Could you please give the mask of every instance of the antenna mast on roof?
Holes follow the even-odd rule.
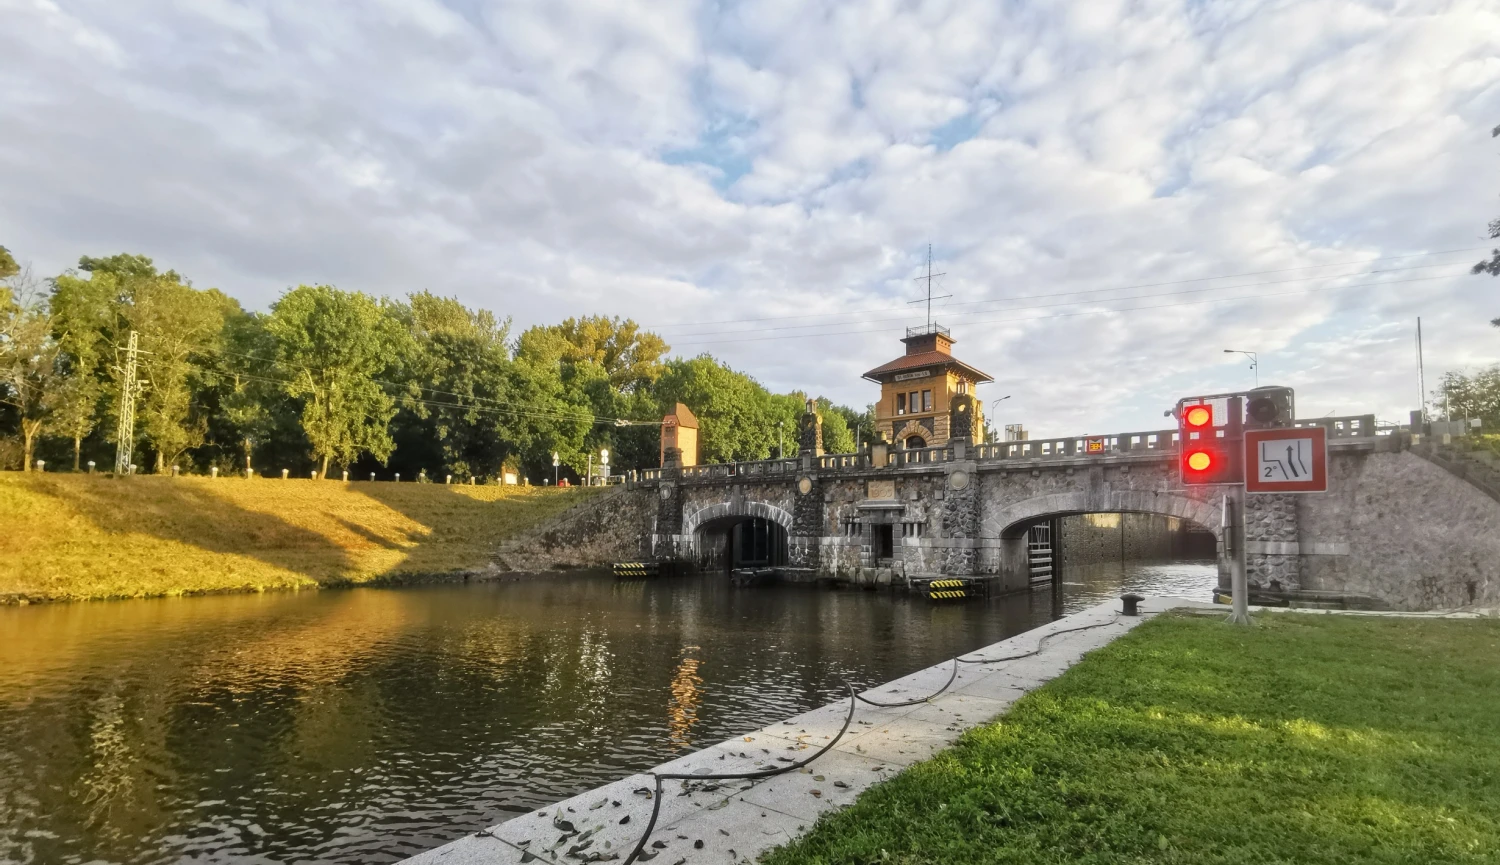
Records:
[[[931,300],[951,298],[951,294],[934,297],[932,293],[934,278],[946,275],[945,272],[932,273],[932,246],[929,242],[927,258],[927,274],[922,277],[918,277],[915,281],[919,282],[926,281],[926,298],[910,301],[909,304],[921,303],[925,302],[927,315],[927,326],[930,331],[933,323]]]

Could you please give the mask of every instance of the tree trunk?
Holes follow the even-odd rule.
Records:
[[[248,472],[252,467],[251,463],[252,455],[252,442],[250,438],[243,439],[243,444],[245,460],[245,468]]]
[[[75,435],[74,440],[74,453],[73,470],[75,474],[80,471],[80,462],[81,438]]]
[[[329,461],[329,457],[325,454],[322,458],[321,464],[321,468],[319,476],[323,479],[327,480],[327,469]]]
[[[165,464],[164,455],[162,451],[158,449],[155,455],[155,473],[159,475],[163,473]]]
[[[30,421],[23,419],[21,424],[23,436],[23,472],[29,472],[33,470],[34,447],[42,425],[42,420],[34,420]]]

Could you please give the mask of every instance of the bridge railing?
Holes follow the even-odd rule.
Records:
[[[1327,430],[1326,436],[1330,439],[1352,437],[1363,437],[1391,434],[1393,428],[1379,429],[1374,414],[1345,416],[1300,420],[1294,421],[1294,426],[1298,428],[1321,426]]]
[[[975,445],[970,450],[972,458],[982,463],[1062,459],[1082,456],[1176,451],[1178,447],[1178,430],[1174,428],[1094,436],[1080,436]],[[800,457],[695,466],[682,468],[682,477],[699,479],[780,477],[795,476],[800,470]],[[1323,426],[1330,440],[1391,434],[1394,427],[1380,428],[1373,414],[1298,420],[1293,423],[1298,428]],[[951,445],[916,449],[891,449],[886,467],[934,465],[952,461],[955,455]],[[817,467],[824,472],[854,471],[872,468],[868,454],[826,454],[817,458]],[[661,479],[662,468],[641,469],[635,476],[643,482]],[[1102,450],[1089,451],[1090,442]]]

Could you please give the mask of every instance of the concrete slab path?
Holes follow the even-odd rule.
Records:
[[[1121,616],[1119,600],[1107,602],[962,656],[967,659],[995,659],[991,664],[960,663],[952,685],[939,696],[912,706],[885,709],[858,702],[850,729],[832,750],[801,769],[754,781],[664,781],[660,815],[646,849],[660,865],[701,865],[752,861],[765,850],[786,843],[808,829],[822,813],[845,807],[871,786],[952,744],[964,731],[994,719],[1025,694],[1063,673],[1090,651],[1106,645],[1141,622],[1168,609],[1187,607],[1226,612],[1224,607],[1177,598],[1156,597],[1142,601],[1140,617]],[[528,862],[624,861],[638,841],[651,815],[654,778],[642,772],[516,818],[407,860],[407,865],[506,865]],[[845,699],[751,732],[655,767],[656,773],[713,774],[756,771],[801,760],[836,737],[849,712]],[[955,674],[951,659],[862,693],[876,703],[915,700],[939,690]]]

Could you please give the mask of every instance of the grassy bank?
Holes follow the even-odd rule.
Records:
[[[1494,863],[1500,860],[1500,621],[1405,620],[1285,614],[1260,616],[1255,630],[1230,629],[1214,617],[1169,616],[1147,623],[1022,700],[998,721],[967,733],[956,746],[863,795],[849,810],[826,817],[802,840],[765,857],[773,865],[796,863]]]
[[[481,568],[498,542],[571,506],[592,490],[264,479],[139,477],[119,481],[98,476],[6,473],[0,476],[0,599],[52,600],[133,597],[356,584]]]

